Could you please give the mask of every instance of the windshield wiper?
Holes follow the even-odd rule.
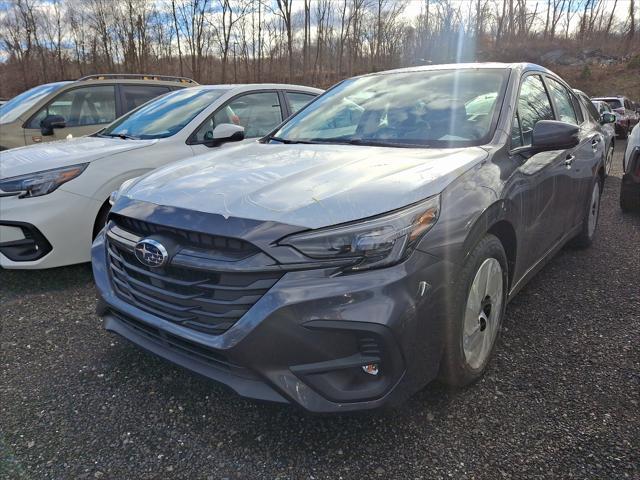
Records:
[[[101,134],[101,136],[114,138],[116,137],[125,140],[136,140],[139,138],[134,136],[123,133],[119,133],[115,134],[113,133],[109,133],[111,134]]]
[[[393,142],[388,142],[379,140],[356,138],[348,138],[334,137],[332,138],[323,138],[313,139],[308,143],[322,143],[346,145],[371,146],[405,148],[428,148],[430,145],[422,144],[413,144]]]
[[[267,138],[268,142],[269,141],[273,140],[284,144],[308,144],[317,143],[312,141],[298,140],[291,140],[282,138],[280,137],[272,136]]]
[[[422,144],[399,143],[397,142],[388,142],[376,140],[367,140],[356,138],[345,142],[351,145],[374,146],[385,147],[408,148],[426,148],[430,145]]]

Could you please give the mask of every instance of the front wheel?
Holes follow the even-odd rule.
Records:
[[[450,306],[451,316],[446,324],[444,353],[441,362],[439,379],[448,385],[459,387],[471,384],[482,376],[490,360],[500,329],[505,310],[508,280],[506,256],[501,242],[494,235],[487,235],[478,244],[470,254],[461,271],[458,280],[455,284]]]
[[[572,245],[579,248],[585,248],[591,245],[595,237],[599,216],[599,212],[602,186],[600,177],[598,176],[592,187],[589,202],[583,217],[580,233],[572,240]]]
[[[96,237],[104,227],[106,223],[108,215],[110,211],[111,206],[108,201],[103,204],[97,216],[94,225],[92,237],[95,240]]]

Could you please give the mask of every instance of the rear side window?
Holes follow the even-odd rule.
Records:
[[[135,85],[122,85],[120,86],[122,93],[124,113],[134,109],[152,99],[158,96],[169,92],[169,88],[161,86]]]
[[[297,92],[285,92],[285,94],[290,106],[292,114],[295,113],[305,106],[316,97],[316,95]]]
[[[579,123],[570,94],[566,88],[551,78],[547,78],[551,95],[557,110],[557,114],[558,120],[576,125]]]
[[[585,104],[588,112],[594,122],[599,122],[600,118],[600,113],[593,103],[587,98],[583,98]],[[601,107],[602,113],[609,111],[607,103],[601,102]]]
[[[115,88],[112,84],[77,88],[63,92],[59,95],[33,117],[29,123],[28,128],[40,128],[40,122],[49,115],[59,115],[64,118],[67,127],[87,126],[112,123],[116,118],[115,97]]]
[[[541,120],[554,120],[553,110],[543,82],[539,75],[531,75],[526,77],[522,83],[518,99],[516,115],[513,122],[512,135],[512,148],[531,145],[533,129],[536,123]]]

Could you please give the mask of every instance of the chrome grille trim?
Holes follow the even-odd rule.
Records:
[[[249,271],[245,268],[229,268],[223,271],[196,269],[170,263],[162,268],[151,268],[144,265],[137,260],[133,253],[134,245],[142,238],[111,223],[107,228],[106,248],[111,282],[117,296],[129,303],[158,317],[196,330],[212,334],[221,334],[229,328],[245,314],[283,275],[284,271],[268,266],[257,271]],[[237,267],[246,262],[251,262],[252,258],[246,257],[237,261]],[[256,257],[260,259],[262,254],[257,252]]]

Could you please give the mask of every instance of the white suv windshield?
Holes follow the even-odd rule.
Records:
[[[24,92],[8,101],[8,102],[0,107],[0,124],[5,124],[17,120],[20,116],[43,98],[56,91],[69,82],[58,82],[38,86]]]
[[[356,78],[345,81],[325,94],[289,121],[270,138],[274,141],[293,143],[339,143],[404,147],[452,147],[480,145],[491,139],[496,112],[499,108],[509,71],[505,69],[461,69],[456,70],[437,70],[391,73]]]
[[[186,88],[158,97],[119,119],[100,133],[101,136],[108,136],[141,139],[154,139],[172,136],[183,128],[204,109],[225,93],[227,89],[212,89]]]

